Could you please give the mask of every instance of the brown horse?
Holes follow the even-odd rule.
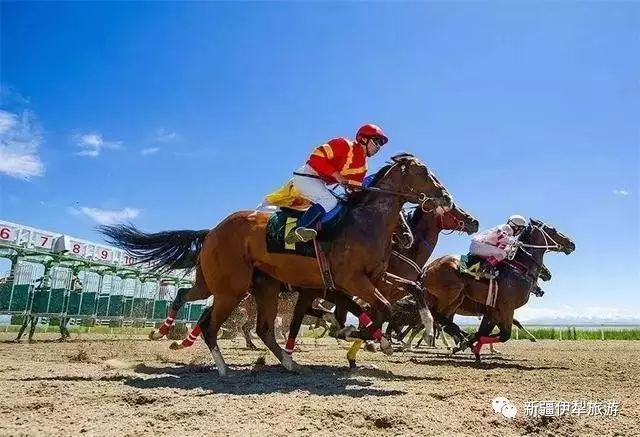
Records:
[[[454,203],[451,208],[437,208],[426,212],[421,208],[414,208],[406,222],[407,231],[401,221],[396,231],[396,235],[407,233],[411,234],[410,245],[403,245],[398,241],[394,242],[392,256],[389,261],[388,272],[410,281],[416,281],[424,265],[435,247],[439,236],[442,231],[458,231],[470,234],[477,232],[479,224],[477,220]],[[291,352],[305,315],[322,316],[323,312],[314,311],[311,307],[314,299],[325,296],[325,290],[301,290],[295,308],[286,347],[287,352]],[[351,309],[358,310],[357,305],[349,298],[340,293],[327,292],[326,299],[336,304],[336,322],[343,328],[347,312]],[[351,369],[356,367],[356,354],[359,349],[357,344],[348,352],[348,359]],[[420,311],[421,320],[427,320],[430,326],[434,325],[429,312],[425,306],[424,311]],[[408,288],[405,292],[397,293],[392,297],[388,297],[392,304],[412,290]],[[419,314],[419,307],[414,310]],[[350,336],[354,332],[348,331]]]
[[[468,340],[454,322],[449,328],[457,329],[452,332],[444,330],[462,344],[461,350],[474,343],[473,351],[479,361],[482,345],[506,341],[510,339],[514,312],[518,308],[526,304],[543,268],[543,256],[548,251],[570,254],[575,250],[575,244],[566,236],[547,224],[533,218],[519,238],[518,248],[514,258],[503,262],[497,279],[498,287],[498,295],[494,306],[486,306],[489,290],[488,281],[484,279],[479,280],[469,274],[460,272],[459,257],[452,255],[442,257],[429,264],[422,281],[429,294],[433,297],[434,304],[430,310],[445,320],[451,318],[466,297],[478,305],[484,305],[484,318],[477,333]],[[501,332],[495,336],[489,335],[496,324]]]
[[[189,292],[200,296],[206,292],[214,295],[214,305],[201,316],[197,326],[201,328],[204,339],[212,354],[219,373],[225,376],[227,368],[217,342],[217,335],[220,327],[248,290],[253,289],[258,309],[257,332],[261,339],[287,369],[292,370],[296,365],[276,342],[273,328],[281,282],[308,289],[324,288],[324,282],[315,259],[296,255],[271,253],[267,250],[266,231],[269,214],[253,211],[242,211],[230,215],[204,237],[193,231],[178,231],[155,234],[145,234],[129,226],[102,227],[102,232],[115,244],[138,258],[142,262],[153,262],[156,268],[169,269],[195,265],[197,259],[196,282]],[[383,293],[389,289],[394,290],[409,282],[385,273],[391,249],[391,240],[399,212],[406,201],[420,204],[425,207],[450,206],[451,196],[424,164],[414,157],[406,155],[394,159],[394,163],[377,173],[374,184],[350,202],[350,214],[336,238],[332,240],[327,255],[336,287],[353,296],[358,296],[384,315],[388,314],[390,305]],[[380,321],[367,323],[375,340],[381,340]],[[266,273],[259,279],[254,274],[256,270]]]
[[[405,344],[405,347],[410,347],[416,335],[425,329],[423,324],[419,317],[416,317],[417,306],[415,302],[410,300],[406,300],[395,303],[392,312],[392,318],[387,327],[387,335],[390,336],[392,332],[396,332],[396,340],[403,341],[407,334],[411,331],[409,339]],[[477,303],[465,297],[460,305],[457,309],[455,314],[463,316],[476,316],[481,317],[484,315],[485,305]],[[525,333],[534,343],[536,340],[535,336],[524,327],[518,320],[514,319],[512,323]],[[539,278],[543,281],[549,281],[552,276],[550,271],[543,265],[540,271]],[[531,293],[541,298],[545,292],[536,284]],[[442,328],[439,324],[435,323],[433,328],[436,337],[442,334]],[[441,337],[445,347],[450,348],[445,336],[443,334]],[[499,353],[494,348],[492,343],[490,345],[492,353]],[[416,346],[419,347],[422,340],[421,338]],[[405,331],[400,330],[406,325]]]

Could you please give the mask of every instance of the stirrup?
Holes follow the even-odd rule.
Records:
[[[290,244],[301,242],[305,243],[315,239],[317,235],[316,229],[300,227],[295,229],[287,235],[285,239],[285,243]]]

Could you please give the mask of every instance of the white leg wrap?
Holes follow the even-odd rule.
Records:
[[[217,346],[215,348],[211,350],[214,360],[217,369],[220,376],[226,376],[227,372],[227,366],[220,351]]]
[[[426,342],[427,337],[433,337],[433,325],[434,319],[428,308],[423,308],[419,310],[420,317],[425,329],[423,336]]]

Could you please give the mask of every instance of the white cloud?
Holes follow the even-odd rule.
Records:
[[[611,192],[613,192],[613,194],[623,196],[627,196],[631,193],[629,191],[622,189],[615,189]]]
[[[32,112],[24,110],[21,114],[0,110],[0,172],[12,177],[27,179],[44,174],[44,166],[41,161],[38,151],[43,139],[35,117]]]
[[[160,149],[156,147],[152,147],[148,148],[142,149],[140,153],[144,156],[153,154],[157,153]]]
[[[122,146],[122,142],[118,141],[106,141],[100,133],[86,133],[82,134],[78,133],[73,136],[76,145],[83,149],[75,154],[81,156],[98,157],[104,149],[120,149]]]
[[[23,106],[31,104],[30,98],[22,95],[16,90],[12,87],[5,84],[0,84],[0,99],[5,105],[10,104],[15,104]]]
[[[83,206],[78,208],[67,208],[67,213],[74,215],[85,215],[97,223],[102,224],[111,224],[118,223],[133,219],[139,215],[140,211],[139,209],[127,207],[119,210],[110,210]]]
[[[160,128],[155,131],[153,136],[152,141],[153,142],[165,143],[175,141],[179,139],[179,135],[173,131],[168,131],[164,128]]]
[[[539,307],[531,305],[516,310],[516,318],[521,321],[544,320],[555,320],[559,321],[566,320],[600,321],[605,320],[628,319],[639,319],[638,312],[631,309],[599,306],[597,307],[578,307],[566,305],[562,305],[553,307]]]

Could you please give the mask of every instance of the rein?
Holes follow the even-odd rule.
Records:
[[[532,262],[537,266],[537,270],[544,268],[543,263],[536,260],[532,253],[531,253],[524,248],[535,249],[542,249],[546,252],[551,249],[562,249],[562,245],[558,244],[544,229],[546,225],[539,226],[532,223],[532,229],[541,232],[545,241],[545,245],[537,245],[525,243],[519,243],[517,247],[519,249],[530,258]],[[527,268],[523,271],[526,273],[529,269],[524,264],[514,260],[510,260],[509,263],[520,270],[524,267]],[[550,240],[554,244],[552,245],[547,244]]]
[[[545,245],[535,245],[523,243],[518,247],[524,248],[523,247],[535,249],[545,249],[545,251],[552,249],[562,249],[562,245],[556,242],[544,229],[547,226],[543,223],[542,226],[532,225],[532,229],[540,231],[543,236],[545,240]],[[554,245],[549,245],[547,241],[551,241]],[[531,255],[526,251],[523,249],[527,254]]]
[[[402,254],[394,250],[393,250],[391,254],[395,256],[406,263],[414,269],[418,275],[422,275],[422,270],[414,261]]]
[[[424,193],[417,193],[412,187],[408,187],[409,193],[375,187],[366,187],[361,185],[347,184],[343,186],[348,189],[366,191],[396,196],[417,201],[421,208],[425,212],[430,212],[434,209],[427,209],[427,203],[443,198],[446,196],[438,197],[429,197]],[[322,179],[320,176],[307,174],[305,173],[293,172],[294,175],[316,179]]]
[[[457,231],[461,232],[464,230],[465,224],[463,220],[458,219],[451,213],[450,209],[444,212],[444,214],[440,214],[438,216],[439,226],[441,230],[441,232],[445,235],[450,235]],[[453,220],[457,222],[458,226],[458,227],[454,229],[450,229],[449,232],[445,232],[444,227],[444,220],[443,216],[446,215],[450,215],[453,219]]]

